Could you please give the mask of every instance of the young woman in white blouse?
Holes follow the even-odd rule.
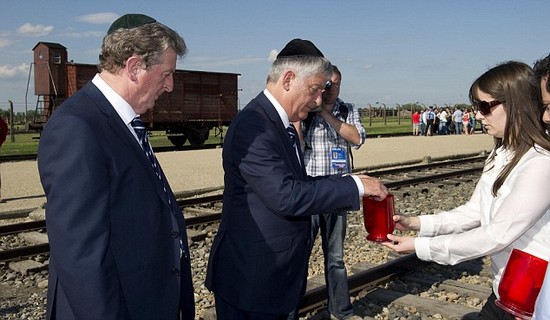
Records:
[[[476,118],[495,140],[495,146],[487,161],[482,175],[470,199],[467,203],[452,210],[434,215],[414,217],[395,215],[396,229],[419,231],[416,237],[389,235],[390,241],[383,244],[400,253],[415,252],[420,259],[445,264],[454,264],[488,255],[491,259],[494,277],[492,294],[480,313],[480,319],[513,319],[515,318],[494,304],[502,274],[511,252],[515,248],[547,260],[550,256],[550,198],[547,193],[550,188],[550,138],[545,132],[542,117],[540,90],[531,67],[523,63],[511,61],[496,66],[479,77],[472,85],[469,93],[470,101],[477,109]]]

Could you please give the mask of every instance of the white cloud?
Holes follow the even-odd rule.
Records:
[[[55,28],[52,26],[45,26],[40,24],[36,25],[32,25],[31,23],[26,23],[22,25],[17,29],[17,33],[24,36],[44,36],[49,34]]]
[[[10,78],[19,75],[23,75],[21,74],[27,75],[29,70],[29,64],[23,63],[17,66],[5,65],[0,65],[0,78]]]
[[[269,54],[268,59],[269,63],[270,62],[276,61],[275,60],[278,54],[278,51],[276,49],[272,49]]]
[[[65,37],[74,38],[99,37],[103,37],[105,33],[104,31],[94,31],[80,32],[76,32],[72,30],[68,30],[68,31],[61,33],[60,35]]]
[[[368,65],[364,65],[363,68],[363,69],[368,70],[373,68],[374,66],[371,64],[366,64]]]
[[[105,12],[101,13],[97,13],[79,16],[74,19],[77,21],[86,23],[97,24],[109,24],[111,23],[119,17],[119,15],[113,12]]]
[[[233,59],[231,58],[209,57],[191,57],[187,59],[189,60],[184,59],[184,64],[190,64],[196,66],[200,68],[215,68],[231,66],[239,66],[251,64],[254,64],[265,61],[264,59],[260,58],[251,57],[237,58]]]
[[[0,48],[4,48],[10,46],[13,42],[12,40],[0,38]]]

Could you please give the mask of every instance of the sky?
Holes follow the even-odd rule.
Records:
[[[2,0],[0,4],[0,109],[8,110],[8,100],[12,101],[16,112],[34,109],[37,101],[32,84],[32,49],[39,41],[60,43],[68,49],[68,59],[78,63],[97,63],[102,40],[111,23],[125,13],[144,13],[174,29],[185,39],[190,52],[176,65],[179,69],[239,73],[239,103],[241,108],[265,88],[266,77],[274,57],[293,37],[311,40],[342,72],[341,98],[361,108],[383,104],[389,107],[411,103],[430,105],[468,103],[468,90],[472,82],[489,68],[507,60],[518,60],[530,65],[550,53],[550,1],[546,0],[394,0],[348,0],[338,1],[280,0],[274,1],[248,0],[143,1],[101,0]]]

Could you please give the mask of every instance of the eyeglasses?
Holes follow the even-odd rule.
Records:
[[[491,114],[491,108],[495,107],[504,103],[506,102],[504,101],[494,100],[489,102],[485,101],[478,101],[476,104],[477,107],[480,113],[484,116]]]
[[[331,80],[327,80],[327,82],[326,82],[324,90],[330,90],[332,86],[332,82]]]

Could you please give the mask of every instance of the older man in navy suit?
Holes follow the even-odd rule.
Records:
[[[306,175],[300,147],[294,140],[296,133],[290,123],[306,118],[308,112],[320,106],[323,90],[332,73],[332,66],[312,42],[295,38],[286,45],[272,65],[267,81],[267,87],[241,111],[231,124],[224,143],[223,160],[225,187],[222,220],[211,250],[206,283],[208,288],[215,293],[217,319],[285,319],[298,305],[305,286],[309,253],[310,215],[337,209],[354,210],[359,209],[360,197],[364,194],[383,199],[387,194],[387,190],[379,180],[368,176],[338,175],[311,178]]]
[[[42,134],[38,154],[38,164],[41,180],[47,197],[46,219],[51,251],[47,309],[47,319],[148,319],[194,319],[194,303],[189,254],[184,220],[173,194],[147,140],[146,133],[138,116],[153,107],[156,99],[165,92],[172,90],[177,57],[182,57],[187,50],[184,40],[173,30],[145,15],[129,14],[121,17],[115,21],[104,38],[100,58],[100,73],[55,111]]]

